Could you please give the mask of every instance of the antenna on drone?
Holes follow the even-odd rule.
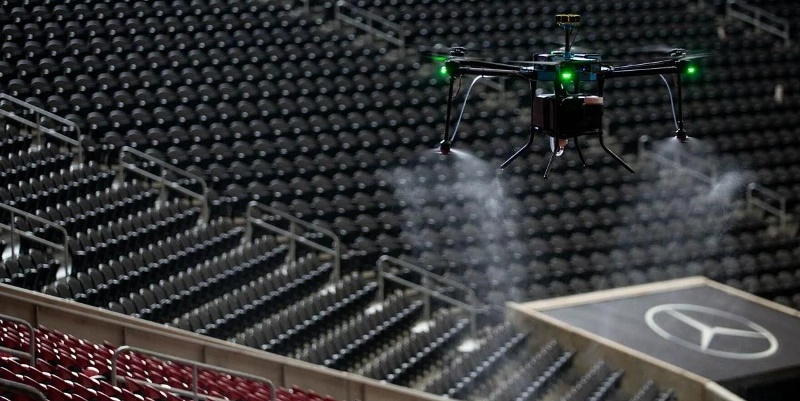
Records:
[[[565,37],[564,46],[564,59],[568,59],[572,58],[571,47],[571,42],[573,37],[573,32],[580,23],[580,15],[576,14],[557,14],[556,19],[557,25],[561,26],[564,30]]]

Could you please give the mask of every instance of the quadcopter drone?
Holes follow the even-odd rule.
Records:
[[[573,141],[581,162],[586,164],[577,138],[588,135],[597,135],[601,148],[632,174],[633,169],[605,145],[602,134],[603,88],[605,81],[609,78],[654,75],[672,74],[677,90],[677,110],[673,107],[676,127],[675,138],[681,142],[686,142],[688,137],[684,127],[681,102],[682,93],[681,74],[695,74],[696,69],[693,60],[705,54],[689,54],[685,49],[673,49],[667,59],[627,65],[614,66],[603,63],[599,54],[581,54],[573,52],[574,31],[580,24],[580,16],[575,14],[557,14],[556,23],[563,28],[565,40],[563,50],[534,55],[534,60],[516,63],[502,63],[466,57],[466,49],[457,47],[451,50],[443,68],[450,78],[445,130],[439,149],[442,154],[449,154],[457,133],[457,128],[450,134],[455,82],[463,76],[521,78],[529,81],[532,95],[530,134],[526,144],[503,163],[500,168],[505,168],[531,146],[534,136],[539,133],[550,136],[552,154],[544,171],[544,179],[548,176],[556,156],[560,156],[569,142]],[[554,93],[536,94],[538,82],[553,82]]]

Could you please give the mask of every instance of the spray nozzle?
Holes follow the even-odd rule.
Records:
[[[688,140],[688,136],[686,131],[682,128],[676,131],[676,133],[675,138],[681,143],[686,143]]]
[[[440,146],[439,150],[442,155],[447,155],[450,153],[451,147],[451,142],[445,139],[440,142]]]
[[[566,147],[569,141],[565,138],[560,138],[550,137],[550,142],[551,150],[556,156],[560,156],[563,154]]]

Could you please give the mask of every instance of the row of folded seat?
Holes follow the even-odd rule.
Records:
[[[73,160],[72,154],[67,152],[63,152],[50,142],[43,147],[32,151],[27,149],[14,153],[3,154],[0,158],[0,182],[4,187],[24,181],[28,181],[39,177],[52,171],[57,171],[68,169]]]
[[[464,338],[469,324],[467,319],[459,318],[454,314],[443,311],[435,315],[430,323],[422,330],[412,330],[410,334],[401,338],[383,351],[357,368],[356,372],[364,376],[400,385],[407,385],[411,382],[419,379],[425,372],[429,363],[438,359],[449,348]],[[298,359],[309,360],[316,363],[320,358],[319,352],[312,349],[306,356],[305,349]]]
[[[0,283],[11,285],[31,290],[37,291],[42,288],[47,284],[55,280],[59,269],[61,265],[57,260],[50,258],[43,252],[32,248],[28,253],[13,255],[3,260],[0,264]],[[2,243],[2,247],[5,248],[6,244]]]
[[[354,273],[336,282],[331,286],[310,294],[263,319],[259,322],[242,330],[230,340],[238,343],[280,354],[288,354],[315,337],[323,330],[334,325],[349,315],[363,308],[371,302],[377,289],[377,282],[366,282],[359,274]]]
[[[173,236],[195,226],[198,220],[200,212],[199,208],[184,205],[167,203],[155,208],[150,208],[139,214],[100,226],[96,229],[90,229],[84,233],[78,232],[69,242],[73,265],[73,272],[84,271],[90,266],[95,266],[122,255],[139,250],[155,242],[159,239]]]
[[[329,280],[333,267],[331,263],[320,263],[309,255],[296,261],[284,264],[278,259],[277,269],[267,269],[258,277],[227,293],[214,297],[203,297],[206,302],[202,303],[173,319],[169,324],[199,333],[220,338],[227,338],[259,322],[325,285]],[[275,255],[283,255],[282,249],[276,249]]]
[[[371,355],[374,351],[400,337],[418,318],[423,306],[422,301],[410,301],[407,296],[401,293],[391,295],[375,306],[357,314],[302,346],[302,350],[294,355],[300,359],[304,356],[313,358],[312,362],[340,370],[350,370],[364,359],[366,355]]]
[[[16,208],[31,212],[61,203],[104,190],[112,184],[116,173],[112,170],[104,170],[97,164],[91,162],[86,164],[59,170],[52,170],[47,174],[43,174],[33,179],[21,181],[11,184],[0,194],[3,202]]]
[[[196,209],[186,209],[194,212],[191,219],[177,219],[181,215],[170,214],[169,218],[182,224],[180,229],[172,231],[162,227],[160,236],[125,253],[109,254],[109,258],[95,261],[93,266],[58,280],[43,289],[47,293],[93,305],[135,314],[146,308],[150,310],[155,308],[164,313],[157,305],[171,297],[189,290],[198,291],[195,287],[203,281],[201,274],[193,275],[186,267],[201,265],[239,245],[244,229],[225,220],[213,221],[207,225],[197,226]],[[153,298],[158,298],[157,302],[149,303]],[[166,204],[164,209],[172,210]],[[169,224],[168,218],[162,224]],[[181,304],[176,302],[173,307]]]

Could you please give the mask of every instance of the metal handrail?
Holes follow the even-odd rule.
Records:
[[[77,160],[80,164],[84,161],[83,150],[79,140],[81,134],[79,126],[73,122],[29,103],[16,98],[4,93],[0,93],[0,101],[5,100],[22,107],[31,113],[35,115],[35,122],[6,110],[0,109],[0,115],[10,118],[16,121],[35,129],[39,134],[44,133],[73,146]],[[78,139],[72,138],[62,134],[54,129],[42,126],[42,117],[48,118],[68,127],[76,133]],[[39,142],[41,145],[41,136],[39,135]]]
[[[758,208],[767,213],[776,216],[779,220],[779,227],[781,231],[785,231],[788,221],[788,215],[786,212],[786,197],[775,191],[764,187],[754,182],[748,184],[746,197],[747,201],[747,209],[748,213],[752,212],[754,208]],[[779,203],[777,207],[770,202],[770,200]],[[759,194],[762,197],[767,199],[759,199]]]
[[[37,389],[29,385],[22,383],[14,381],[4,379],[0,379],[0,388],[14,393],[22,394],[38,401],[47,401],[47,397],[43,393]]]
[[[685,152],[673,152],[672,158],[647,149],[645,145],[650,139],[645,136],[640,138],[638,146],[638,151],[640,159],[648,158],[655,161],[660,164],[674,169],[681,173],[686,174],[709,185],[713,185],[717,180],[718,175],[717,166],[710,162],[701,158],[691,155]],[[705,168],[706,173],[690,166],[701,168]]]
[[[755,28],[777,36],[783,39],[787,45],[790,41],[790,25],[788,20],[777,16],[759,7],[751,5],[743,1],[737,0],[728,0],[726,3],[726,15],[736,18],[755,27]]]
[[[28,338],[28,352],[18,350],[5,347],[0,347],[0,351],[16,356],[18,358],[23,358],[27,357],[31,366],[36,366],[36,333],[33,329],[33,326],[25,320],[11,316],[0,314],[0,320],[4,320],[25,326],[30,334]]]
[[[403,29],[400,25],[390,21],[376,14],[355,6],[344,0],[340,0],[336,2],[335,11],[335,17],[337,21],[343,22],[367,32],[372,35],[391,43],[405,50],[405,37]],[[355,17],[344,14],[344,10],[352,13]],[[380,28],[373,26],[377,24]],[[396,32],[393,36],[392,31]],[[364,22],[360,19],[367,20]]]
[[[120,151],[119,163],[120,169],[120,177],[124,180],[126,169],[157,182],[162,185],[162,190],[171,189],[183,194],[200,202],[202,206],[201,218],[203,222],[208,222],[210,211],[206,195],[208,191],[208,186],[203,178],[184,170],[174,166],[164,161],[133,148],[127,146],[123,146]],[[168,180],[165,176],[166,169],[170,171],[199,183],[204,193],[200,194],[185,187],[173,181]],[[123,157],[127,154],[138,157],[156,165],[160,168],[158,176],[129,162]]]
[[[257,225],[280,235],[286,236],[290,238],[289,259],[293,261],[297,260],[296,246],[297,242],[333,256],[334,260],[334,268],[332,274],[334,280],[338,280],[340,276],[341,264],[341,242],[338,236],[331,231],[312,223],[308,222],[269,206],[253,201],[248,204],[246,212],[246,219],[248,224],[246,230],[245,238],[252,239],[253,231],[253,225]],[[332,248],[314,241],[297,233],[296,228],[298,225],[333,239],[333,246]],[[258,210],[288,221],[290,225],[288,231],[254,215],[254,210]]]
[[[276,400],[276,390],[275,386],[271,380],[258,376],[185,359],[129,346],[125,345],[115,349],[111,357],[111,376],[110,380],[112,385],[117,386],[120,379],[125,380],[128,378],[142,384],[157,388],[164,391],[169,391],[183,396],[187,396],[197,400],[217,400],[220,398],[199,394],[198,389],[199,369],[202,369],[226,374],[265,384],[269,386],[270,390],[270,400]],[[128,376],[119,377],[118,368],[118,360],[121,354],[129,352],[145,355],[172,362],[189,366],[192,368],[192,391],[189,392],[165,385],[158,384]]]
[[[22,236],[28,239],[53,248],[64,253],[64,265],[71,270],[71,258],[68,245],[70,237],[65,228],[51,221],[6,204],[0,203],[0,209],[4,210],[10,213],[10,222],[7,224],[0,221],[0,229],[4,229],[9,231],[11,235],[11,246],[12,254],[15,258],[17,248],[15,242],[16,235]],[[37,236],[32,233],[26,231],[22,231],[16,228],[14,222],[14,218],[16,215],[33,220],[60,231],[63,235],[63,244],[59,244]]]
[[[424,315],[426,319],[430,319],[431,311],[431,296],[449,304],[465,310],[470,316],[471,333],[473,337],[477,334],[477,315],[479,308],[477,295],[473,289],[461,283],[437,274],[415,265],[388,255],[384,255],[379,258],[377,263],[378,275],[378,299],[383,300],[385,296],[385,281],[388,280],[421,292],[425,295]],[[433,288],[429,287],[431,281],[456,288],[465,292],[468,303],[458,300],[443,294]],[[387,270],[390,264],[410,270],[422,276],[421,285],[402,278]]]

